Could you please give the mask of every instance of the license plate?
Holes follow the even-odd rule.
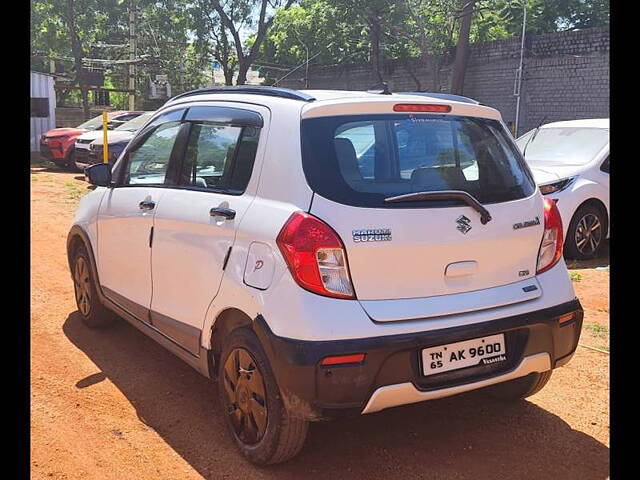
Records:
[[[502,362],[507,360],[504,337],[504,333],[495,335],[434,347],[427,348],[422,350],[422,356],[423,374],[426,376],[444,372],[479,365],[483,365]]]

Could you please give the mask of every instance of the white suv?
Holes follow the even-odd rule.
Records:
[[[156,112],[123,151],[113,169],[102,163],[86,169],[87,177],[97,188],[81,200],[68,239],[68,255],[79,310],[88,327],[103,327],[113,322],[115,312],[208,377],[216,378],[229,432],[242,453],[255,464],[283,462],[301,451],[309,422],[367,413],[486,387],[498,399],[511,400],[534,394],[548,382],[552,369],[568,363],[578,343],[583,315],[562,257],[562,222],[553,201],[544,200],[497,110],[460,97],[337,91],[303,91],[249,86],[205,89],[177,96]]]

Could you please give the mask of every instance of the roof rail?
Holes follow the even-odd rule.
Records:
[[[266,86],[259,86],[241,85],[239,86],[223,86],[207,87],[185,92],[173,97],[167,101],[171,101],[188,96],[197,95],[225,93],[233,93],[246,94],[261,95],[284,98],[309,102],[314,101],[315,97],[296,90],[278,87]]]
[[[445,100],[449,100],[479,105],[481,103],[475,100],[468,97],[453,94],[445,93],[416,92],[397,92],[398,94],[411,95],[424,96],[442,99]]]

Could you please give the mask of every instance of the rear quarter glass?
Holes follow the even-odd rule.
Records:
[[[497,120],[441,114],[375,114],[366,115],[322,117],[302,120],[302,152],[304,173],[311,188],[323,197],[346,205],[376,208],[424,208],[459,204],[457,200],[421,201],[386,203],[385,198],[410,193],[449,190],[462,190],[472,195],[480,202],[486,204],[510,201],[528,197],[535,192],[535,183],[518,149],[502,124]]]

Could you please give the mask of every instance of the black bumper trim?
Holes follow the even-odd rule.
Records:
[[[570,355],[576,348],[582,323],[583,312],[579,300],[574,300],[545,309],[479,323],[437,330],[395,335],[354,339],[322,341],[296,340],[274,334],[263,317],[259,314],[254,321],[253,328],[267,354],[286,405],[294,413],[308,420],[320,420],[333,418],[346,412],[359,413],[375,389],[381,386],[411,381],[421,391],[434,390],[477,381],[502,374],[511,369],[525,356],[543,352],[550,353],[553,368],[557,361]],[[435,375],[437,379],[421,376],[419,352],[424,348],[490,335],[502,331],[512,340],[513,354],[509,361],[491,368],[466,369]],[[363,352],[367,354],[363,364],[354,366],[319,367],[319,361],[326,356]],[[570,312],[576,312],[576,320],[558,326],[556,318]]]

